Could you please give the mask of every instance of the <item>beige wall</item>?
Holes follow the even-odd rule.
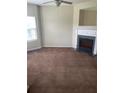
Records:
[[[97,16],[97,12],[94,10],[80,10],[79,24],[81,26],[96,26],[96,25],[97,20],[96,22],[97,18],[96,20]]]
[[[81,3],[74,5],[73,19],[73,29],[77,28],[79,25],[79,20],[80,10],[82,9],[86,9],[94,7],[98,6],[97,5],[96,1],[86,1],[88,2]]]
[[[41,30],[38,30],[42,33],[39,33],[39,37],[41,37],[40,41],[43,43],[36,43],[35,41],[35,44],[33,43],[28,46],[29,47],[36,47],[42,44],[43,47],[72,47],[74,34],[73,32],[75,31],[72,31],[76,29],[73,29],[79,26],[79,18],[80,12],[79,14],[80,9],[84,9],[92,7],[94,7],[96,6],[96,2],[85,2],[87,3],[82,3],[74,5],[74,7],[70,6],[63,6],[59,7],[53,6],[43,6],[39,8],[36,6],[32,6],[32,8],[31,8],[31,5],[29,11],[31,11],[27,14],[36,15],[34,16],[40,16],[40,18],[39,18],[37,17],[37,21],[39,22],[38,25],[40,25],[39,28],[40,29],[41,27]],[[41,24],[40,24],[40,20],[41,18]],[[32,11],[31,9],[33,9]],[[39,13],[41,14],[38,14]]]
[[[63,6],[59,7],[53,6],[42,6],[43,7],[40,7],[41,23],[42,33],[42,37],[41,35],[42,39],[43,45],[45,47],[72,47],[72,36],[73,20],[73,7],[71,6]]]

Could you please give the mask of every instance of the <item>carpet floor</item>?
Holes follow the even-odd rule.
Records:
[[[75,51],[71,48],[42,48],[42,49],[30,52],[28,52],[27,57],[27,69],[28,73],[27,77],[28,79],[27,84],[28,82],[29,88],[28,93],[97,93],[97,60],[96,56],[91,56],[86,53],[79,52]]]

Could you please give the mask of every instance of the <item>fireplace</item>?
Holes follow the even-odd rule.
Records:
[[[93,54],[94,49],[93,51],[94,47],[95,37],[91,36],[88,36],[78,35],[78,37],[77,41],[78,39],[77,44],[77,50],[81,52],[86,52],[90,54]]]

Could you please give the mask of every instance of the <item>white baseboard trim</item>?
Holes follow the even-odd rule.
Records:
[[[41,49],[41,47],[37,47],[35,48],[27,49],[27,51],[31,51],[39,49]]]
[[[45,45],[42,47],[54,47],[52,48],[56,47],[63,48],[61,47],[65,48],[67,47],[68,48],[72,48],[72,46],[51,46]]]

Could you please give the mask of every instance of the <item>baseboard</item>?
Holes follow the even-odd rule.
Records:
[[[43,47],[61,47],[59,48],[63,47],[67,48],[65,47],[69,48],[72,48],[72,46],[55,46],[43,45]]]
[[[35,48],[27,49],[27,51],[31,51],[39,49],[41,49],[41,47],[37,47]]]

